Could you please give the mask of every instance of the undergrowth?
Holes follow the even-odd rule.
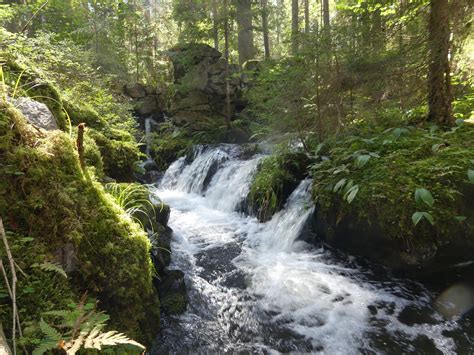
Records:
[[[318,154],[319,162],[312,166],[313,185],[313,194],[319,208],[320,215],[327,220],[334,220],[333,229],[340,225],[349,223],[354,229],[358,225],[369,226],[385,237],[401,241],[408,251],[415,252],[431,245],[439,246],[451,240],[461,237],[467,245],[474,245],[474,212],[471,207],[474,196],[474,185],[468,174],[469,170],[474,168],[474,128],[459,121],[459,126],[446,130],[433,126],[406,126],[350,135],[338,139],[328,140]]]
[[[18,300],[21,319],[32,328],[31,332],[25,332],[26,342],[36,339],[33,335],[38,328],[39,316],[41,312],[64,308],[70,301],[76,300],[86,290],[100,301],[100,308],[110,314],[113,327],[139,340],[150,341],[159,318],[158,300],[152,285],[152,263],[149,255],[150,243],[143,229],[135,223],[94,178],[88,180],[81,170],[73,141],[68,134],[58,131],[40,133],[27,124],[20,112],[3,103],[0,112],[0,214],[4,219],[6,229],[19,238],[13,238],[13,250],[18,263],[30,277],[20,281],[22,290]],[[60,276],[48,277],[35,271],[32,264],[40,264],[46,261],[53,261],[67,266],[68,279],[64,280]],[[2,312],[0,317],[3,324],[8,320],[8,312]],[[2,307],[6,306],[3,298]]]

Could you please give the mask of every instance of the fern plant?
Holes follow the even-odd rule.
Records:
[[[104,329],[109,318],[105,313],[96,311],[95,303],[85,303],[84,299],[77,305],[73,304],[69,310],[52,311],[43,313],[43,316],[53,318],[54,322],[49,324],[42,318],[39,325],[44,337],[33,352],[33,355],[41,355],[50,352],[55,349],[61,349],[69,355],[73,355],[82,349],[94,349],[100,351],[107,347],[124,346],[130,347],[139,352],[145,351],[145,347],[139,343],[116,331],[105,331]]]

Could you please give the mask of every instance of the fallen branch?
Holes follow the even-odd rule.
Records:
[[[5,283],[7,287],[7,290],[11,299],[13,299],[12,291],[8,277],[6,270],[3,264],[3,260],[0,259],[0,270],[1,270],[4,277]],[[18,311],[15,316],[20,336],[21,337],[23,336],[22,333],[19,316]],[[26,349],[25,352],[26,354]],[[1,355],[1,351],[0,353]]]
[[[16,355],[16,342],[17,322],[18,324],[18,332],[21,338],[22,332],[19,320],[19,316],[17,308],[16,299],[16,289],[17,279],[15,263],[10,249],[5,231],[3,224],[3,221],[0,217],[0,235],[2,239],[5,246],[5,250],[9,261],[11,272],[11,283],[9,286],[10,295],[12,300],[12,334],[13,350],[13,354]],[[4,268],[2,263],[2,271],[6,276],[6,272]]]
[[[32,21],[44,7],[48,4],[49,0],[46,1],[46,2],[41,5],[38,9],[30,18],[21,30],[20,33],[21,33],[25,32],[28,27]]]

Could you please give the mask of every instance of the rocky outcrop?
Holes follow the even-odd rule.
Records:
[[[59,129],[57,122],[55,118],[49,109],[45,104],[26,97],[21,97],[13,101],[15,106],[21,112],[28,122],[38,128],[44,129],[48,131],[55,130]]]
[[[188,44],[175,47],[166,53],[173,63],[175,91],[170,112],[174,123],[179,125],[188,124],[192,126],[209,119],[225,118],[226,80],[226,62],[221,53],[206,44]],[[232,117],[246,106],[242,99],[241,90],[243,84],[239,66],[231,63],[228,68],[230,100]]]
[[[162,90],[150,85],[144,85],[140,83],[131,83],[133,84],[128,84],[123,87],[123,93],[133,101],[135,113],[140,117],[147,117],[152,116],[157,117],[161,117],[164,110],[165,112],[165,94]]]

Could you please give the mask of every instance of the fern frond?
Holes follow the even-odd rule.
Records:
[[[42,263],[44,264],[39,264],[38,267],[42,270],[46,271],[50,271],[55,272],[67,278],[67,275],[65,271],[59,264],[47,262]]]
[[[84,348],[89,349],[95,348],[94,347],[94,339],[100,334],[101,330],[99,327],[95,327],[86,339],[84,344]]]
[[[58,346],[58,342],[52,341],[48,340],[50,341],[43,341],[34,351],[33,349],[32,355],[43,355],[43,354],[51,351],[52,350],[57,348]]]
[[[116,331],[111,331],[104,333],[99,333],[95,338],[91,338],[90,341],[93,344],[91,348],[101,350],[103,346],[130,345],[135,346],[144,350],[147,349],[143,345],[135,341],[130,339],[125,335]]]
[[[101,312],[97,313],[95,313],[90,316],[81,326],[81,331],[89,331],[92,329],[98,328],[103,329],[101,328],[105,327],[106,323],[110,318],[109,316]]]
[[[60,341],[58,340],[61,340],[62,336],[57,330],[49,325],[41,318],[39,325],[41,330],[50,340],[54,340],[56,343]]]
[[[67,355],[75,355],[77,351],[79,351],[83,345],[87,332],[81,332],[79,336],[75,339],[73,339],[70,341],[66,343],[65,347]]]

